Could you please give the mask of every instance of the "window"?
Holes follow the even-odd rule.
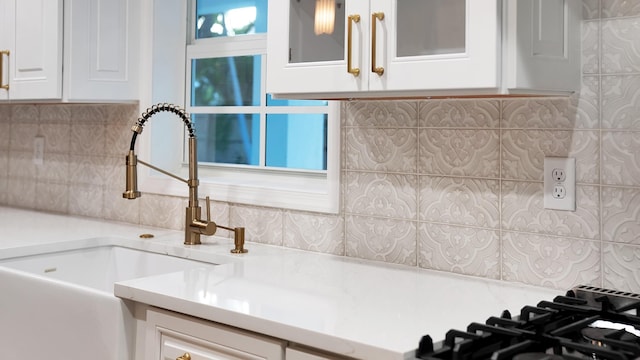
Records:
[[[197,138],[201,195],[209,194],[215,200],[324,212],[337,212],[339,168],[339,137],[338,104],[330,102],[275,99],[265,93],[267,49],[267,0],[194,0],[189,6],[188,41],[186,45],[185,107],[190,114],[195,125]],[[164,144],[156,142],[151,151],[151,155],[172,152],[161,148]],[[157,39],[163,39],[156,28],[153,35]],[[154,65],[154,73],[159,73],[158,67]],[[164,130],[165,137],[172,130]]]

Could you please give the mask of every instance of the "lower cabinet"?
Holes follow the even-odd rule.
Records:
[[[284,360],[286,342],[219,324],[161,310],[151,309],[147,311],[146,332],[146,347],[145,351],[147,359],[172,360],[209,360],[238,359],[256,360],[260,359],[269,360]]]
[[[144,358],[148,360],[283,360],[351,360],[354,359],[297,344],[291,343],[287,340],[274,338],[240,329],[193,317],[157,308],[147,308],[146,314]]]

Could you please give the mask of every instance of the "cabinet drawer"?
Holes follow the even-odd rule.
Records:
[[[209,321],[157,309],[151,309],[147,311],[146,333],[146,359],[173,360],[181,358],[195,360],[220,360],[224,359],[239,360],[282,360],[284,356],[284,342],[279,340]]]

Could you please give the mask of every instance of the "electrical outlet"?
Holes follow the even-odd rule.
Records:
[[[564,186],[562,185],[558,185],[556,184],[553,189],[553,191],[552,196],[556,199],[564,199],[566,196],[566,190]]]
[[[576,186],[575,173],[575,158],[544,157],[544,208],[551,209],[575,211],[576,205],[576,201],[575,190]]]
[[[36,136],[34,139],[34,144],[33,163],[36,165],[43,165],[44,161],[44,137],[42,136]]]
[[[552,171],[552,177],[554,181],[559,182],[565,181],[566,177],[566,174],[564,169],[562,168],[554,168]]]

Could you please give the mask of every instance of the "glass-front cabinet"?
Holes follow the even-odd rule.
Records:
[[[269,3],[268,67],[270,79],[268,91],[277,94],[319,94],[343,97],[395,92],[437,91],[443,94],[459,94],[461,90],[493,93],[509,91],[501,88],[509,83],[503,74],[518,74],[511,66],[521,66],[525,61],[518,52],[525,48],[528,57],[546,58],[549,63],[566,63],[564,68],[574,79],[556,89],[545,85],[546,90],[554,91],[573,90],[579,80],[579,8],[570,0],[549,1],[537,0],[520,0],[516,2],[493,0],[277,0]],[[535,41],[559,45],[561,51],[557,54],[535,53]],[[515,88],[527,87],[521,83],[532,79],[515,79]],[[577,40],[577,52],[569,48],[571,40]],[[527,44],[521,44],[523,38]]]

